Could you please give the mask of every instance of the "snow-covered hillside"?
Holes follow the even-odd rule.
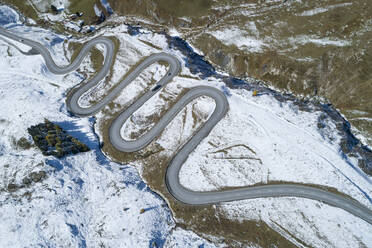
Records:
[[[89,57],[84,61],[79,71],[63,76],[56,76],[48,72],[41,56],[23,54],[28,49],[0,37],[0,97],[0,178],[0,247],[42,246],[61,247],[162,247],[215,247],[191,231],[186,231],[176,225],[165,201],[151,190],[140,177],[133,165],[142,173],[147,169],[139,160],[125,166],[113,162],[100,151],[98,136],[102,141],[103,131],[94,131],[110,112],[118,111],[149,87],[146,81],[157,80],[165,71],[166,65],[155,64],[141,75],[141,79],[128,86],[112,105],[105,108],[95,118],[77,118],[68,114],[65,104],[66,92],[81,82],[84,76],[81,72],[93,72]],[[325,118],[325,127],[319,130],[318,119],[323,117],[320,111],[304,111],[291,102],[280,102],[267,93],[253,97],[252,92],[244,89],[229,89],[222,80],[212,77],[201,79],[187,69],[182,52],[169,48],[166,36],[144,30],[139,36],[130,36],[125,25],[100,29],[95,35],[115,37],[120,43],[110,82],[101,83],[97,89],[81,99],[82,105],[89,105],[89,101],[99,98],[141,59],[155,52],[165,51],[173,54],[183,61],[182,70],[178,76],[134,114],[122,130],[123,137],[130,138],[150,128],[154,117],[166,109],[185,89],[198,85],[208,85],[223,90],[228,97],[230,109],[227,115],[189,157],[181,171],[180,180],[185,187],[195,190],[213,190],[226,187],[241,186],[280,181],[322,185],[333,188],[356,199],[372,209],[371,197],[372,193],[371,179],[358,168],[356,158],[343,158],[339,152],[339,135],[332,120]],[[315,201],[296,198],[269,198],[226,203],[218,206],[218,211],[228,218],[239,222],[245,219],[262,220],[275,230],[298,246],[329,247],[355,247],[359,245],[372,246],[371,225],[342,210]],[[31,141],[26,131],[27,127],[42,122],[44,118],[55,121],[71,134],[89,145],[92,151],[58,160],[52,157],[44,157],[35,147],[25,150],[16,144],[22,136]],[[171,157],[208,117],[215,105],[209,98],[201,98],[189,104],[169,125],[155,143],[162,148],[157,155]],[[73,52],[67,49],[70,42],[86,42],[90,37],[80,40],[55,34],[45,29],[27,27],[20,23],[17,14],[6,6],[0,6],[0,24],[8,29],[45,44],[50,50],[57,63],[66,64]],[[47,177],[25,186],[23,180],[32,173],[44,171]]]
[[[1,73],[0,86],[0,103],[2,107],[0,114],[0,247],[145,247],[162,246],[165,242],[170,246],[176,246],[180,242],[186,246],[193,244],[209,247],[208,243],[191,232],[182,232],[182,238],[177,230],[172,231],[175,225],[170,212],[163,200],[149,189],[139,176],[134,167],[113,163],[100,152],[97,138],[93,130],[94,118],[74,118],[66,112],[65,103],[66,91],[81,81],[82,74],[72,73],[66,77],[52,75],[47,70],[41,56],[37,55],[29,56],[23,55],[14,42],[9,43],[0,37],[0,68]],[[30,143],[31,139],[27,133],[27,127],[42,122],[45,117],[60,125],[71,134],[89,145],[92,151],[59,160],[53,157],[44,157],[36,147],[25,150],[18,146],[16,141],[24,136]],[[63,41],[67,38],[42,29],[26,27],[19,23],[10,23],[5,26],[13,31],[43,43],[48,46],[58,64],[66,64]],[[8,7],[0,6],[0,24],[6,24],[7,20],[18,21],[18,15]],[[24,179],[43,170],[47,176],[29,185],[24,184]],[[27,51],[27,47],[21,47],[22,51]],[[11,185],[17,185],[18,189],[14,189]]]

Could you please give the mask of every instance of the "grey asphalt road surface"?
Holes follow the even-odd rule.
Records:
[[[146,133],[136,140],[128,141],[122,138],[120,130],[127,119],[148,100],[177,75],[181,68],[180,62],[175,56],[165,53],[159,53],[149,56],[141,63],[122,81],[99,102],[87,108],[80,107],[78,103],[79,98],[87,91],[105,78],[113,64],[114,44],[110,39],[103,37],[95,38],[86,43],[74,61],[69,65],[63,67],[55,64],[49,52],[41,43],[24,38],[0,27],[0,34],[6,37],[32,47],[34,54],[39,54],[44,58],[47,68],[54,74],[65,74],[77,69],[90,50],[97,44],[104,45],[106,52],[103,67],[95,76],[77,88],[67,100],[67,108],[73,113],[79,116],[87,116],[92,115],[101,109],[112,100],[146,68],[157,61],[166,61],[169,65],[168,72],[157,84],[153,89],[143,94],[139,99],[126,109],[115,119],[110,127],[109,134],[110,141],[114,147],[121,151],[128,152],[138,151],[146,146],[159,135],[162,131],[189,102],[201,96],[208,96],[214,99],[216,106],[211,116],[176,154],[167,168],[165,182],[169,192],[175,199],[186,204],[197,205],[211,204],[225,202],[266,197],[299,197],[317,200],[342,209],[372,224],[372,211],[355,200],[321,189],[304,185],[282,184],[245,187],[229,190],[206,192],[191,191],[182,186],[179,181],[179,173],[182,166],[188,157],[219,121],[224,117],[228,110],[228,101],[222,92],[212,87],[200,86],[191,89],[167,111],[165,115]]]

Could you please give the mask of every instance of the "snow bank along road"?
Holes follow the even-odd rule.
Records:
[[[341,208],[358,217],[372,224],[372,211],[356,201],[321,189],[307,186],[284,184],[244,187],[231,190],[204,192],[191,191],[183,187],[179,181],[179,172],[187,157],[225,115],[228,110],[228,103],[224,94],[215,88],[203,86],[195,87],[188,91],[179,101],[175,103],[152,129],[135,141],[127,141],[122,138],[120,130],[126,120],[161,88],[173,79],[178,73],[181,67],[177,58],[172,55],[165,53],[154,54],[148,57],[140,64],[122,81],[99,102],[87,108],[80,107],[78,101],[82,94],[93,87],[107,75],[113,63],[114,49],[114,44],[110,39],[103,37],[95,38],[85,44],[76,58],[71,64],[64,67],[56,65],[47,49],[39,43],[22,37],[0,28],[0,34],[6,37],[22,43],[31,47],[44,58],[47,68],[54,74],[65,74],[77,69],[92,47],[98,44],[104,45],[106,53],[102,69],[86,83],[75,90],[67,100],[67,108],[73,113],[79,116],[89,116],[97,112],[112,100],[146,68],[157,61],[165,61],[170,65],[167,73],[157,84],[153,89],[143,94],[139,99],[126,109],[115,119],[110,127],[109,134],[110,141],[114,147],[121,151],[128,152],[138,151],[148,145],[189,102],[200,96],[208,96],[214,99],[216,104],[214,111],[208,120],[178,152],[172,160],[167,169],[165,181],[169,191],[175,199],[186,204],[199,205],[247,199],[266,197],[301,197],[321,201],[333,206]]]

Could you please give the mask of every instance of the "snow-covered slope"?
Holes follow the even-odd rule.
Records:
[[[175,225],[168,208],[163,200],[149,189],[139,176],[135,168],[111,162],[100,151],[97,138],[93,130],[94,118],[74,118],[66,112],[65,103],[66,91],[81,81],[82,74],[72,73],[66,77],[53,75],[48,72],[41,56],[37,55],[29,56],[23,55],[18,49],[1,38],[0,43],[0,105],[0,187],[0,247],[146,247],[161,246],[166,242],[172,247],[180,240],[178,230],[170,234]],[[92,151],[59,160],[53,157],[44,157],[36,147],[26,150],[16,145],[16,141],[23,137],[31,141],[26,129],[30,126],[42,122],[45,117],[59,124],[71,134],[89,145]],[[63,41],[67,38],[41,29],[24,27],[21,23],[14,24],[10,23],[7,27],[14,31],[43,43],[49,47],[56,61],[60,64],[66,64]],[[193,244],[209,244],[192,232],[182,232],[182,241],[186,246]],[[28,185],[23,183],[33,172],[46,172],[46,178]],[[8,14],[0,16],[0,20],[18,20],[17,14],[6,7],[0,5],[0,12]],[[8,185],[17,185],[18,189],[14,189]]]
[[[65,105],[66,92],[82,80],[83,74],[75,72],[62,77],[49,74],[40,55],[25,55],[13,44],[0,39],[0,103],[2,107],[0,114],[0,191],[0,247],[38,246],[89,247],[135,247],[154,246],[177,247],[214,246],[192,232],[177,228],[164,201],[149,189],[132,166],[122,165],[112,162],[100,152],[98,139],[93,129],[95,118],[76,118],[67,113]],[[123,130],[123,136],[130,138],[132,133],[140,133],[152,126],[150,115],[159,114],[187,88],[197,85],[208,85],[224,90],[228,96],[230,107],[228,114],[190,156],[181,170],[180,179],[183,186],[196,190],[212,190],[226,187],[285,181],[329,186],[356,199],[371,209],[371,179],[358,169],[356,159],[342,157],[339,153],[339,135],[332,121],[325,119],[326,126],[320,131],[317,125],[322,113],[318,111],[303,111],[291,102],[279,102],[270,95],[263,94],[253,97],[252,92],[242,89],[228,89],[221,79],[213,78],[199,79],[183,63],[183,68],[179,76],[134,114]],[[238,222],[245,219],[262,220],[275,230],[299,246],[305,244],[316,247],[355,247],[359,245],[372,246],[372,226],[344,211],[315,201],[293,198],[253,199],[219,205],[217,210],[225,216]],[[170,52],[184,61],[184,57],[179,51],[170,49],[164,35],[144,31],[138,36],[130,36],[125,25],[101,29],[95,35],[115,36],[120,43],[110,82],[100,84],[98,90],[93,91],[82,99],[82,104],[89,105],[89,101],[99,97],[145,56],[161,51]],[[89,145],[93,151],[59,160],[51,157],[43,157],[36,147],[24,150],[16,145],[21,136],[30,139],[26,132],[27,127],[42,122],[44,117],[56,122]],[[155,142],[164,149],[159,152],[159,156],[172,156],[210,114],[214,106],[210,98],[202,98],[189,104],[171,123]],[[0,7],[8,15],[0,16],[0,23],[13,31],[44,43],[48,47],[59,64],[66,64],[72,52],[67,49],[68,43],[78,41],[72,38],[54,34],[47,30],[6,22],[1,19],[17,21],[17,14],[6,7]],[[148,85],[144,80],[156,79],[165,72],[165,65],[156,64],[141,75],[141,79],[128,86],[118,98],[97,115],[98,125],[108,113],[117,111],[137,97]],[[47,176],[42,180],[23,187],[23,179],[32,173],[45,170]],[[92,71],[92,64],[87,58],[79,71]],[[143,173],[145,169],[139,160],[132,163]],[[78,42],[86,42],[90,37]],[[8,185],[18,185],[16,189]]]

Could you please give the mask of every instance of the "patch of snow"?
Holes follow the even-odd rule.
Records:
[[[170,36],[174,36],[181,37],[181,35],[177,30],[175,27],[173,27],[169,29],[168,32]]]
[[[346,40],[335,39],[325,38],[313,38],[310,36],[301,35],[294,38],[291,38],[290,41],[292,43],[304,45],[304,44],[311,43],[321,46],[327,46],[329,45],[342,47],[345,46],[350,46],[351,44],[351,42]]]
[[[221,30],[209,31],[207,32],[222,42],[227,45],[234,45],[242,49],[253,52],[257,52],[261,51],[264,45],[263,41],[256,38],[257,33],[257,29],[255,29],[255,25],[253,26],[254,23],[249,25],[252,29],[251,33],[254,35],[252,37],[248,31],[239,29],[235,27],[226,28]]]
[[[100,0],[100,1],[102,5],[110,15],[114,13],[112,8],[111,7],[108,1],[106,0]]]
[[[19,18],[19,16],[17,12],[11,8],[5,5],[0,5],[0,25],[2,26],[12,24],[20,23]]]
[[[98,17],[101,16],[102,11],[100,10],[96,4],[94,4],[94,11],[97,17],[98,15]]]
[[[224,245],[216,245],[205,240],[194,233],[194,232],[190,231],[186,231],[180,228],[175,228],[170,235],[169,235],[165,244],[165,247],[169,248],[190,247],[201,247],[206,248],[223,247],[227,247]]]
[[[298,15],[301,16],[311,16],[326,12],[336,8],[348,6],[352,5],[354,3],[341,3],[343,4],[338,4],[332,5],[325,7],[321,7],[310,10],[305,11]]]
[[[71,30],[78,32],[82,29],[81,28],[79,24],[75,22],[71,21],[64,21],[63,24],[66,29]]]
[[[31,3],[33,7],[34,7],[40,12],[49,12],[51,8],[51,5],[54,5],[57,9],[57,10],[61,11],[65,9],[70,5],[70,1],[68,0],[49,0],[45,1],[35,0],[30,0],[29,2]]]

